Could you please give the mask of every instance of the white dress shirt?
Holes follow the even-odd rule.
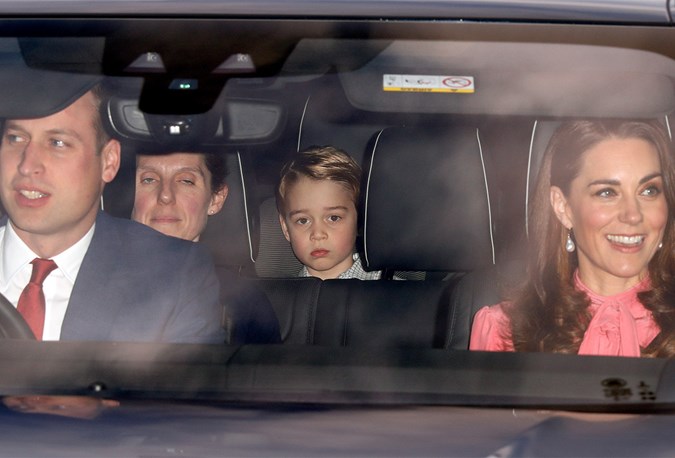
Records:
[[[57,268],[48,275],[43,284],[46,306],[43,340],[59,340],[62,326],[71,293],[81,265],[94,233],[95,224],[77,243],[51,259],[57,264]],[[16,308],[21,293],[30,280],[33,266],[29,263],[38,256],[21,240],[9,222],[4,227],[0,227],[0,291]]]

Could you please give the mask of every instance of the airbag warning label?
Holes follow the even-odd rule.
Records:
[[[470,76],[449,76],[427,75],[391,74],[385,74],[383,77],[383,91],[408,92],[430,92],[453,93],[471,93],[475,92],[474,78]]]

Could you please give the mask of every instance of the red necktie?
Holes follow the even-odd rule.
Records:
[[[31,263],[33,267],[31,278],[29,282],[22,292],[19,298],[17,309],[22,315],[35,335],[37,340],[42,340],[45,317],[45,299],[42,287],[43,282],[49,273],[58,267],[53,260],[49,259],[36,258]]]

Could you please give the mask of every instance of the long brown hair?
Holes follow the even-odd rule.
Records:
[[[664,127],[659,121],[627,120],[577,120],[563,123],[552,136],[543,158],[529,214],[529,249],[526,282],[513,302],[505,310],[511,321],[510,336],[517,351],[544,351],[566,353],[577,353],[591,318],[588,312],[589,300],[585,293],[575,289],[573,276],[578,264],[576,253],[566,253],[564,246],[568,231],[559,221],[553,211],[550,201],[550,186],[558,186],[565,195],[569,194],[570,184],[580,171],[584,158],[584,153],[602,141],[611,138],[640,138],[653,145],[659,156],[668,211],[668,215],[661,247],[650,261],[648,267],[652,289],[639,294],[639,299],[652,313],[662,332],[642,351],[645,356],[670,356],[675,354],[675,236],[675,167],[672,155],[672,144]]]

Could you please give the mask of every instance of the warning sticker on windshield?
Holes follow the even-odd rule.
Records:
[[[410,92],[472,93],[475,92],[474,78],[470,76],[449,76],[427,75],[385,74],[383,77],[383,91]]]

